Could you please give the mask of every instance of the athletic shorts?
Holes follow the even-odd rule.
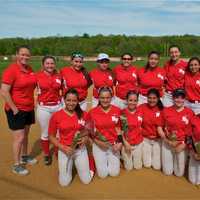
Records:
[[[21,110],[15,115],[14,115],[12,110],[11,109],[7,111],[6,110],[6,114],[9,128],[12,130],[17,130],[24,129],[26,125],[30,125],[35,123],[35,115],[34,110],[30,111],[21,111]]]

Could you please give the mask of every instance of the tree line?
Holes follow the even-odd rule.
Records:
[[[125,52],[129,52],[136,56],[146,56],[150,51],[155,50],[160,52],[161,56],[168,56],[168,50],[169,46],[174,45],[178,45],[180,48],[183,56],[200,56],[200,36],[191,35],[173,36],[136,36],[116,35],[112,35],[106,36],[99,34],[94,36],[90,36],[90,35],[86,33],[81,36],[73,36],[69,37],[61,36],[56,36],[37,38],[4,38],[0,39],[0,55],[14,55],[17,46],[24,45],[24,44],[30,46],[33,55],[45,55],[49,54],[54,55],[71,55],[72,52],[76,51],[80,51],[86,56],[95,56],[101,52],[105,52],[112,56],[119,56]]]

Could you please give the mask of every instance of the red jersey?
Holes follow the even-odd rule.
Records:
[[[184,81],[185,71],[187,66],[187,62],[181,60],[176,64],[171,64],[170,61],[166,62],[165,66],[164,67],[166,74],[167,82],[166,86],[166,90],[171,92],[178,88],[183,88],[184,86]]]
[[[59,134],[59,141],[61,144],[70,146],[72,144],[74,136],[75,136],[76,132],[83,128],[85,125],[86,114],[84,111],[82,119],[78,119],[78,117],[76,113],[75,113],[71,116],[62,109],[62,110],[55,112],[50,119],[48,132],[50,136],[51,135],[57,136],[56,135],[58,130]]]
[[[189,72],[187,72],[185,76],[185,89],[187,97],[188,100],[191,101],[199,101],[200,103],[200,72],[198,72],[198,73],[194,75]]]
[[[64,81],[64,84],[66,91],[71,88],[72,88],[76,89],[79,95],[80,102],[86,99],[87,95],[88,84],[86,79],[82,72],[74,69],[73,67],[63,67],[60,72]]]
[[[116,96],[122,99],[126,99],[127,92],[130,90],[137,90],[137,71],[136,67],[132,66],[127,68],[122,66],[123,65],[118,65],[113,69],[114,75],[115,73],[116,85]]]
[[[141,143],[143,141],[143,137],[141,133],[142,129],[142,118],[141,114],[137,111],[133,113],[131,113],[127,108],[122,111],[122,114],[126,116],[128,124],[128,131],[129,132],[125,133],[125,137],[129,144],[134,145]]]
[[[103,111],[101,107],[99,106],[98,106],[94,108],[89,112],[88,120],[92,121],[94,123],[95,129],[101,133],[110,143],[110,144],[114,144],[116,142],[117,138],[117,134],[116,127],[120,127],[120,119],[119,121],[121,111],[120,110],[120,109],[114,106],[111,106],[110,110],[107,113]]]
[[[61,100],[60,90],[62,89],[62,79],[60,74],[56,72],[52,74],[49,74],[44,71],[41,71],[36,74],[38,90],[38,102],[42,105],[54,105],[58,104]]]
[[[11,90],[10,91],[11,97],[14,103],[19,110],[28,111],[32,111],[34,108],[34,90],[36,86],[36,77],[31,68],[30,66],[26,69],[21,68],[20,64],[15,63],[10,65],[9,65],[7,69],[3,72],[2,78],[2,82],[11,86]],[[10,108],[8,104],[6,104],[5,107],[6,110],[9,110]]]
[[[194,116],[194,118],[192,120],[192,135],[194,142],[200,142],[200,117],[198,116]]]
[[[104,86],[108,86],[113,89],[114,82],[113,78],[111,74],[108,70],[104,71],[99,69],[95,69],[90,72],[90,76],[92,80],[94,86],[93,91],[93,96],[96,98],[98,98],[98,92],[99,88],[103,87]]]
[[[138,73],[139,92],[139,93],[145,96],[147,95],[148,90],[152,88],[156,88],[160,92],[160,96],[163,96],[163,92],[164,82],[166,78],[165,71],[164,69],[160,67],[157,67],[153,69],[148,69],[147,72],[145,68],[141,68]]]
[[[182,111],[178,112],[175,108],[175,106],[170,106],[172,107],[165,108],[163,112],[164,125],[167,129],[169,133],[170,134],[175,134],[176,136],[176,140],[179,141],[185,141],[185,138],[187,134],[190,134],[191,130],[191,121],[194,115],[194,114],[190,108],[184,107],[184,109]],[[170,135],[165,135],[168,137],[170,137]]]
[[[142,121],[142,135],[147,138],[150,139],[155,139],[159,138],[158,132],[157,131],[157,127],[162,126],[163,124],[162,116],[162,112],[160,110],[157,106],[155,107],[151,107],[146,103],[141,105],[138,108],[139,113],[143,120]]]

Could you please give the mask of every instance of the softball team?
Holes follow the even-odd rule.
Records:
[[[37,87],[37,117],[41,130],[41,144],[44,156],[44,163],[47,165],[51,164],[51,157],[49,149],[50,141],[58,150],[58,181],[61,186],[68,186],[72,180],[72,168],[74,163],[81,181],[85,184],[91,183],[95,170],[87,151],[88,143],[92,144],[92,151],[98,176],[102,178],[109,176],[118,176],[120,172],[120,160],[122,160],[125,169],[130,171],[144,167],[162,170],[165,175],[184,176],[187,158],[189,154],[188,178],[192,184],[200,185],[200,116],[200,61],[198,57],[191,58],[188,63],[182,60],[179,47],[173,45],[169,49],[170,59],[163,68],[159,67],[160,54],[155,51],[149,52],[147,65],[139,70],[131,64],[133,59],[132,54],[126,53],[121,56],[121,64],[117,65],[112,71],[109,67],[110,58],[106,53],[100,53],[97,58],[97,68],[88,73],[83,66],[83,56],[79,53],[73,53],[71,57],[71,66],[61,68],[60,74],[56,69],[56,59],[51,56],[45,56],[42,61],[42,69],[36,75],[28,64],[31,54],[28,47],[22,46],[17,50],[15,63],[10,65],[2,74],[1,93],[6,102],[5,109],[9,127],[12,131],[13,145],[13,155],[14,163],[12,167],[13,172],[20,175],[26,175],[30,172],[21,164],[36,164],[37,160],[28,155],[28,135],[31,124],[35,123],[34,108],[34,91]],[[86,114],[88,89],[92,83],[93,87],[92,109]]]

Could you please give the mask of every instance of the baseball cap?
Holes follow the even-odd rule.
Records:
[[[181,96],[181,97],[185,98],[186,96],[185,90],[181,88],[177,88],[179,89],[175,89],[172,94],[173,97],[177,97]]]
[[[82,58],[83,60],[84,56],[79,52],[73,52],[71,57],[74,58]]]
[[[108,55],[109,54],[104,53],[100,53],[97,58],[97,61],[106,60],[110,60],[110,59]]]

